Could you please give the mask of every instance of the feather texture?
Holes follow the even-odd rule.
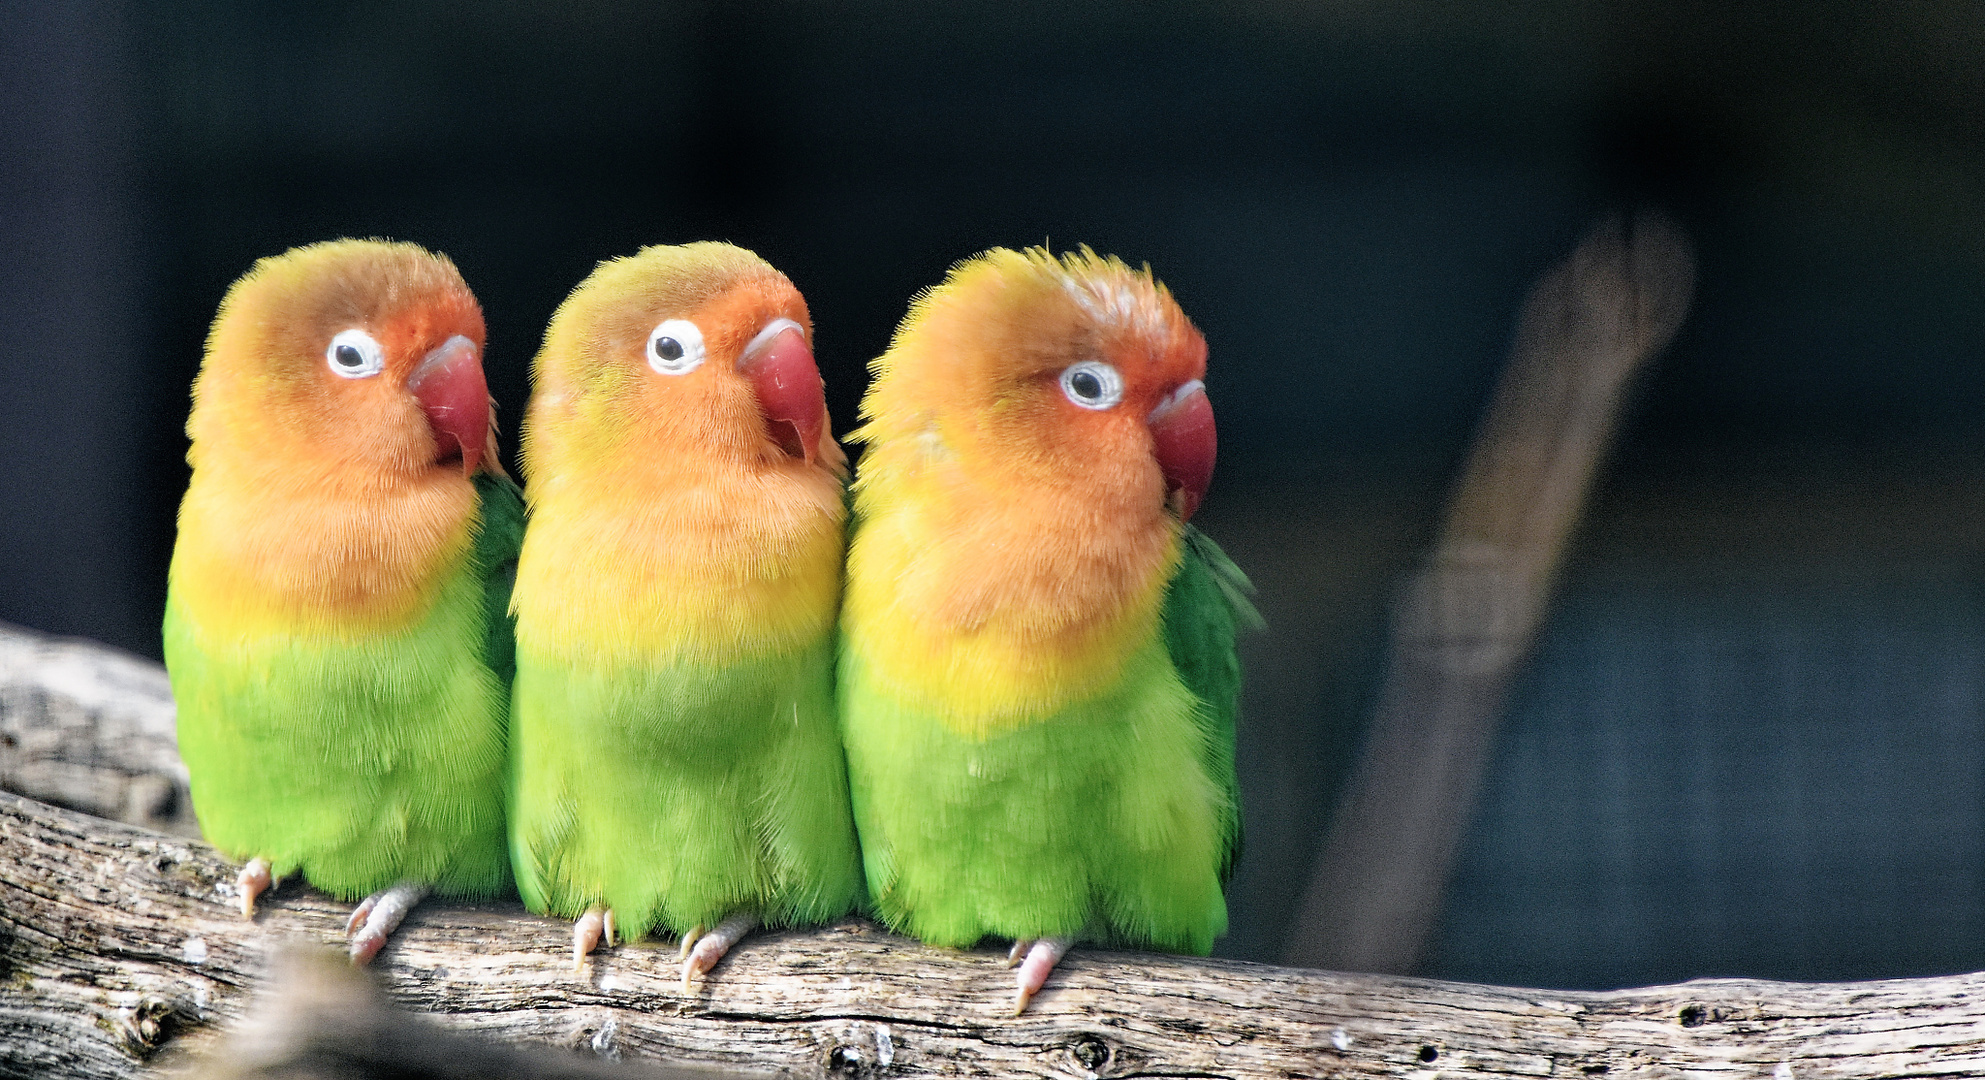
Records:
[[[278,877],[299,869],[317,887],[349,899],[406,879],[458,894],[492,895],[508,885],[502,806],[508,619],[491,594],[505,589],[522,511],[507,480],[437,460],[438,441],[405,381],[423,355],[457,334],[482,344],[481,313],[451,263],[411,245],[339,240],[264,260],[230,289],[211,334],[189,421],[193,477],[181,509],[164,626],[164,646],[196,811],[206,838],[234,858],[264,857]],[[371,379],[345,379],[325,366],[332,335],[351,327],[368,330],[385,349],[385,370]]]
[[[722,243],[653,248],[603,265],[559,308],[536,362],[523,456],[532,515],[514,593],[518,637],[513,763],[512,849],[522,893],[532,909],[572,917],[597,904],[611,907],[622,934],[636,938],[660,925],[683,931],[746,910],[775,923],[825,922],[850,910],[859,892],[859,868],[832,705],[832,642],[843,546],[842,457],[828,434],[813,461],[790,455],[773,437],[738,363],[743,347],[775,319],[808,325],[804,304],[787,279],[749,253]],[[709,358],[685,375],[658,374],[643,356],[652,330],[667,319],[690,319],[699,327]]]
[[[1167,509],[1167,481],[1154,455],[1151,413],[1204,371],[1205,342],[1151,275],[1086,251],[1070,256],[995,250],[966,262],[914,302],[863,403],[864,426],[853,436],[867,444],[857,481],[837,693],[872,902],[886,923],[937,944],[968,945],[989,933],[1016,939],[1071,936],[1205,954],[1227,923],[1221,887],[1239,839],[1231,748],[1238,677],[1232,638],[1240,614],[1219,582],[1243,589],[1229,562]],[[1073,364],[1105,362],[1122,378],[1122,401],[1111,408],[1078,407],[1060,381]]]

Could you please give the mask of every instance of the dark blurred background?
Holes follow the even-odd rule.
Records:
[[[1432,534],[1528,285],[1604,210],[1665,209],[1698,243],[1697,307],[1673,346],[1638,383],[1532,663],[1517,688],[1426,973],[1504,983],[1591,988],[1723,974],[1826,980],[1985,968],[1985,163],[1985,9],[1964,0],[1478,4],[1399,0],[1328,3],[780,2],[300,2],[15,0],[0,18],[0,479],[0,619],[156,655],[174,510],[187,477],[181,428],[207,322],[226,285],[257,257],[330,236],[380,235],[420,242],[454,257],[488,312],[490,382],[512,429],[543,322],[595,261],[651,243],[724,238],[758,250],[806,291],[840,428],[910,294],[990,244],[1085,243],[1155,267],[1209,337],[1223,460],[1203,523],[1255,577],[1271,630],[1246,642],[1250,681],[1241,751],[1249,834],[1226,955],[1275,959],[1382,669],[1387,605]]]

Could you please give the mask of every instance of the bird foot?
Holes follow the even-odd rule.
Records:
[[[1042,938],[1035,940],[1016,940],[1007,962],[1009,969],[1018,964],[1016,995],[1013,1016],[1021,1016],[1033,998],[1043,987],[1051,971],[1073,943],[1073,938]]]
[[[241,911],[244,918],[250,920],[254,918],[257,898],[264,892],[272,889],[276,882],[271,875],[269,861],[260,857],[254,857],[238,873],[236,885],[239,893]]]
[[[685,935],[683,960],[683,989],[685,993],[691,992],[693,978],[711,970],[735,943],[757,926],[760,920],[755,914],[740,913],[729,916],[710,932],[696,937],[692,945],[690,935]]]
[[[587,910],[574,924],[572,949],[573,953],[573,971],[578,972],[583,970],[585,957],[601,944],[611,947],[615,942],[614,914],[611,908],[595,905]]]
[[[409,913],[432,890],[425,884],[402,882],[369,896],[356,907],[348,920],[346,931],[349,941],[349,954],[353,966],[365,966],[385,945],[389,937]]]

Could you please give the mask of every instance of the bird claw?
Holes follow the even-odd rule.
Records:
[[[575,921],[572,947],[574,972],[583,971],[586,956],[602,943],[610,947],[614,944],[615,936],[613,910],[599,905],[590,908]]]
[[[269,861],[260,857],[256,857],[249,860],[238,873],[236,885],[239,893],[241,912],[244,918],[250,920],[254,918],[257,898],[264,892],[274,887],[275,881],[271,875]]]
[[[366,898],[355,907],[350,914],[344,932],[348,940],[354,935],[357,929],[367,918],[375,905],[377,894]]]
[[[431,891],[427,885],[408,882],[402,882],[369,896],[356,907],[348,919],[346,933],[349,940],[349,954],[353,966],[363,966],[373,959],[407,915]]]
[[[1012,1015],[1016,1017],[1022,1015],[1031,1001],[1044,985],[1050,972],[1072,944],[1073,939],[1045,937],[1030,942],[1017,972],[1015,1005]],[[1016,941],[1012,955],[1020,953],[1021,943]]]
[[[726,918],[708,933],[695,938],[685,935],[683,964],[683,990],[685,994],[692,992],[693,979],[710,971],[737,941],[759,924],[757,915],[740,913]]]

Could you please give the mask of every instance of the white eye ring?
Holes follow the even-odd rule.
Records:
[[[370,377],[378,374],[384,367],[383,349],[373,337],[362,329],[352,328],[340,332],[333,337],[325,353],[326,361],[331,370],[342,377],[354,379]]]
[[[681,375],[692,371],[702,363],[706,355],[704,339],[699,327],[687,319],[669,319],[659,324],[650,334],[646,349],[649,366],[659,373],[667,375]]]
[[[1064,395],[1075,405],[1090,410],[1106,410],[1115,406],[1122,400],[1124,389],[1123,379],[1115,367],[1102,361],[1088,360],[1071,365],[1062,371],[1059,380]]]

